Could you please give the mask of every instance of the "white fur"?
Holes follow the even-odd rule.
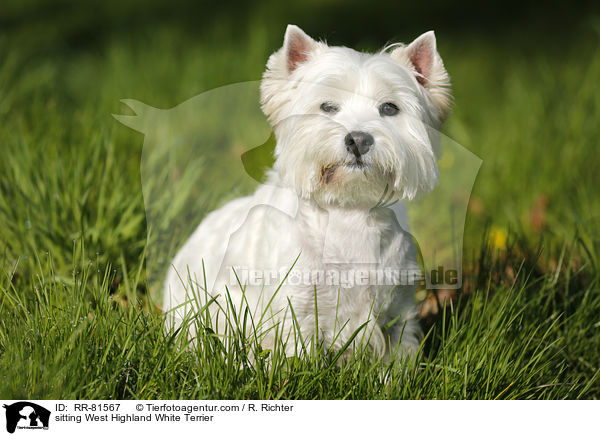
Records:
[[[255,323],[264,311],[270,325],[277,324],[285,337],[293,331],[291,304],[304,339],[313,337],[318,324],[318,338],[335,349],[346,342],[354,331],[367,321],[367,327],[354,341],[366,341],[378,353],[389,357],[394,350],[414,352],[420,342],[420,330],[415,317],[414,284],[406,283],[402,286],[354,283],[350,288],[317,280],[286,280],[277,292],[277,284],[264,282],[245,286],[245,293],[231,283],[231,269],[263,271],[288,270],[296,263],[292,271],[332,271],[341,275],[369,269],[413,270],[418,268],[415,246],[390,209],[380,205],[427,193],[436,185],[438,175],[431,130],[439,127],[449,112],[448,76],[436,50],[434,32],[428,32],[407,46],[397,44],[376,54],[360,53],[345,47],[331,47],[313,40],[296,26],[288,26],[282,48],[270,57],[261,85],[261,102],[276,135],[275,163],[266,183],[253,196],[237,199],[208,215],[176,256],[165,283],[164,309],[170,313],[169,321],[178,325],[184,317],[206,302],[203,286],[224,308],[226,287],[236,308],[246,304],[253,311]],[[352,166],[356,157],[345,148],[344,137],[351,131],[366,131],[374,137],[374,145],[362,157],[363,167]],[[393,102],[400,110],[396,116],[381,116],[378,109],[384,102]],[[335,114],[321,111],[322,102],[334,102],[340,109]],[[201,291],[190,298],[188,275]],[[273,347],[273,331],[262,338],[263,347]],[[382,327],[395,319],[399,321],[384,333]],[[296,343],[292,339],[286,352],[293,354]],[[315,320],[315,288],[318,316]]]

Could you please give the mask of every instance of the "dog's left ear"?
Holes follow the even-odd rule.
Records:
[[[423,87],[429,91],[433,102],[440,115],[440,121],[443,121],[447,116],[450,110],[451,101],[450,86],[450,80],[439,53],[437,52],[435,35],[432,30],[421,35],[407,46],[401,46],[397,48],[390,53],[391,57],[403,63],[415,71],[415,75],[417,80]]]

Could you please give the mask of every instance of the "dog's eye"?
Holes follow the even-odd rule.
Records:
[[[382,104],[379,108],[379,112],[381,116],[393,116],[399,113],[399,109],[397,105],[391,102],[387,102]]]
[[[335,103],[329,102],[325,102],[320,105],[321,112],[322,111],[326,113],[335,113],[339,111],[341,109]]]

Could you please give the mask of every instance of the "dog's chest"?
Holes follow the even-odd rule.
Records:
[[[362,210],[333,208],[325,209],[317,207],[312,204],[303,203],[299,209],[299,215],[296,222],[304,260],[311,263],[315,266],[325,266],[331,269],[352,269],[358,266],[389,267],[402,263],[401,256],[389,249],[394,246],[400,246],[403,235],[391,211],[383,209]]]

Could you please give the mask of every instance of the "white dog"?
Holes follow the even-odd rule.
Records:
[[[345,47],[331,47],[308,37],[300,28],[290,25],[286,31],[283,47],[270,57],[261,84],[261,103],[276,135],[275,162],[266,182],[253,196],[236,199],[208,215],[176,256],[165,283],[164,308],[175,325],[196,312],[212,297],[224,311],[248,307],[259,330],[263,347],[274,347],[275,331],[286,341],[286,352],[293,355],[299,345],[291,333],[300,334],[307,341],[314,338],[337,350],[349,341],[364,343],[386,358],[417,350],[421,332],[415,316],[414,285],[410,273],[418,270],[416,250],[397,203],[393,211],[387,205],[431,191],[438,179],[433,130],[440,127],[450,109],[449,79],[437,50],[434,32],[425,33],[408,45],[394,44],[375,54],[361,53]],[[212,318],[222,330],[225,317],[212,307]],[[194,337],[197,324],[190,323],[189,334]]]

